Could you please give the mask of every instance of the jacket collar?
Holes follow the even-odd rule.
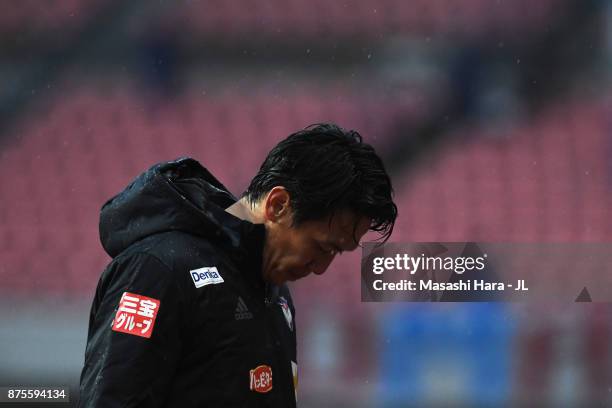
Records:
[[[238,218],[224,210],[220,210],[216,216],[217,218],[224,227],[226,234],[231,236],[229,251],[240,270],[252,285],[263,289],[266,285],[263,275],[263,252],[266,236],[266,230],[264,224],[257,224]]]

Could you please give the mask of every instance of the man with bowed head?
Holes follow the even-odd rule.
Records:
[[[296,407],[297,367],[295,312],[286,282],[324,273],[337,254],[355,250],[367,230],[378,231],[385,240],[390,236],[398,211],[392,200],[392,185],[380,158],[358,133],[330,124],[317,124],[294,133],[274,147],[238,201],[210,172],[191,157],[154,165],[130,183],[126,189],[105,203],[100,212],[100,238],[105,251],[113,258],[101,275],[91,309],[85,363],[80,378],[80,407]]]

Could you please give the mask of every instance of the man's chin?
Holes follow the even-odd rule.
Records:
[[[268,281],[273,284],[276,285],[281,285],[289,281],[293,281],[296,280],[296,279],[293,274],[289,273],[281,273],[279,272],[271,277]]]
[[[309,275],[309,274],[307,271],[306,273],[300,272],[291,272],[287,274],[288,278],[287,280],[290,281],[296,281],[305,277]]]
[[[305,277],[310,273],[291,272],[293,271],[281,272],[276,273],[269,281],[276,285],[281,285],[287,282],[293,282]]]

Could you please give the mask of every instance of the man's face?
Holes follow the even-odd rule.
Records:
[[[370,221],[367,217],[361,217],[347,210],[337,212],[333,217],[315,221],[306,221],[296,226],[291,226],[291,214],[290,209],[285,218],[277,222],[267,223],[267,235],[264,250],[264,276],[267,281],[277,284],[300,279],[312,273],[319,275],[324,273],[336,255],[342,252],[356,249],[360,240],[369,229]]]

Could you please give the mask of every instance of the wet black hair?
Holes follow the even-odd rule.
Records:
[[[294,226],[308,220],[321,220],[334,215],[337,211],[350,210],[357,214],[371,219],[370,230],[379,232],[385,241],[390,237],[397,215],[397,208],[392,199],[393,191],[391,181],[380,158],[369,144],[364,143],[360,134],[353,130],[346,130],[334,124],[325,123],[311,125],[289,136],[276,145],[269,153],[259,170],[242,196],[252,204],[258,201],[275,186],[283,186],[290,195]]]

